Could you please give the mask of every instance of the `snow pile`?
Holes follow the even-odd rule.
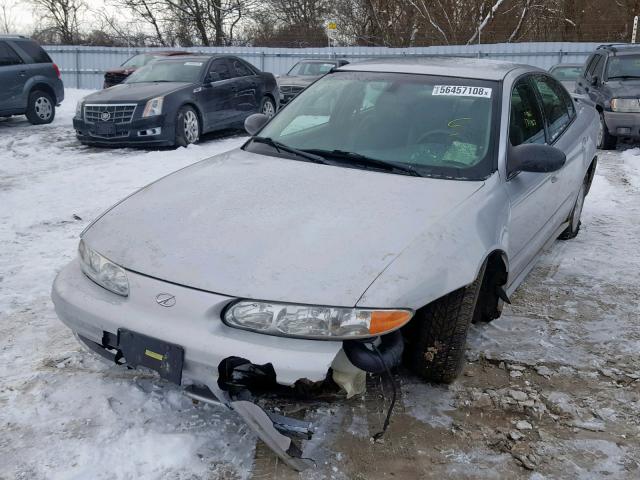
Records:
[[[3,339],[0,359],[0,478],[53,479],[175,478],[247,476],[252,461],[254,437],[236,417],[227,412],[191,404],[179,390],[140,372],[128,372],[83,353],[68,329],[58,321],[48,297],[56,272],[76,255],[78,235],[91,219],[115,202],[153,180],[192,163],[241,145],[243,137],[215,140],[175,150],[151,151],[127,149],[100,149],[85,147],[77,142],[71,123],[77,100],[90,92],[69,89],[52,125],[30,126],[23,116],[0,120],[0,206],[0,335]],[[228,448],[229,443],[243,448]]]

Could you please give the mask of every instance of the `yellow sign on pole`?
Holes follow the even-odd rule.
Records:
[[[337,30],[337,23],[335,22],[329,22],[327,26],[327,29],[330,30]]]

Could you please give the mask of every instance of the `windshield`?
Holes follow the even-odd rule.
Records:
[[[609,57],[607,67],[607,78],[626,77],[636,77],[640,78],[640,55],[624,55],[620,56]]]
[[[410,168],[421,175],[461,179],[484,179],[493,172],[492,144],[495,103],[499,96],[495,82],[411,74],[360,72],[337,72],[326,76],[301,93],[263,128],[260,135],[291,147],[316,153],[340,151],[342,164],[351,163],[344,152],[350,153],[355,162],[357,155]],[[258,153],[267,153],[251,143],[247,148]],[[338,155],[329,156],[334,161]]]
[[[582,71],[582,66],[565,66],[563,67],[556,67],[552,68],[550,72],[557,80],[562,81],[572,81],[577,79],[580,75]]]
[[[335,67],[335,64],[330,62],[325,63],[315,62],[298,62],[288,73],[288,75],[294,76],[319,76],[328,73],[331,69]]]
[[[126,61],[122,65],[123,67],[134,68],[138,68],[143,66],[158,57],[154,55],[148,54],[140,54],[132,57]]]
[[[161,82],[184,82],[195,83],[200,80],[202,71],[206,62],[202,61],[172,61],[160,61],[151,63],[144,67],[137,70],[127,78],[126,83]]]

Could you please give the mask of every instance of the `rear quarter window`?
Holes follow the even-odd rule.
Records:
[[[13,49],[8,43],[0,41],[0,66],[6,66],[15,65],[23,63],[20,57]]]
[[[52,60],[42,47],[39,46],[36,42],[32,41],[15,41],[16,45],[28,55],[32,59],[32,63],[52,63]]]

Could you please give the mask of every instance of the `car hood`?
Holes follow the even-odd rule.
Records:
[[[307,75],[305,76],[282,76],[277,78],[279,85],[291,85],[302,86],[306,87],[322,76],[311,76]]]
[[[85,97],[83,101],[87,103],[97,102],[102,103],[137,102],[147,100],[159,96],[166,95],[180,89],[194,85],[192,83],[180,82],[146,82],[144,83],[127,83],[121,84],[96,92]]]
[[[83,237],[89,246],[126,269],[182,285],[235,297],[339,306],[353,306],[374,280],[418,234],[428,229],[481,187],[483,182],[439,180],[316,164],[255,154],[238,149],[194,164],[145,187],[108,211],[86,230]]]
[[[640,98],[640,79],[635,79],[617,80],[613,79],[606,82],[606,87],[612,99],[613,98],[619,97],[626,98],[630,97],[633,98]]]

